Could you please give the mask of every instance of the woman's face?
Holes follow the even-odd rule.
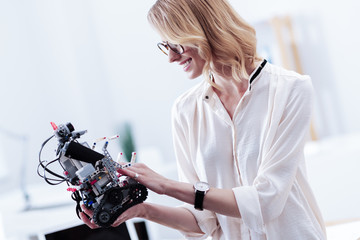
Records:
[[[200,76],[204,67],[205,63],[205,60],[200,57],[196,48],[184,46],[184,51],[182,54],[178,54],[173,51],[170,50],[168,54],[169,62],[171,63],[175,62],[179,64],[187,74],[188,78],[190,79],[194,79]]]

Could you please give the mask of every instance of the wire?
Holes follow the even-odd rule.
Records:
[[[51,185],[57,185],[62,183],[63,182],[67,181],[67,178],[64,177],[52,171],[48,168],[49,165],[57,161],[59,161],[59,157],[47,163],[47,161],[45,160],[41,160],[41,157],[42,151],[44,147],[55,135],[52,135],[42,143],[39,153],[39,164],[37,170],[38,175],[43,178],[44,178],[47,183]],[[58,179],[46,177],[46,171],[55,177],[59,178]],[[39,170],[41,166],[44,171],[42,175],[41,175]],[[54,181],[57,183],[52,182],[50,181]],[[45,165],[43,164],[48,163]]]
[[[76,209],[75,207],[76,213],[79,219],[81,219],[79,213],[83,211],[82,210],[80,203],[82,200],[82,196],[80,196],[79,191],[75,191],[71,196],[71,197],[76,203]]]
[[[37,174],[45,180],[48,184],[52,185],[56,185],[60,184],[64,182],[69,186],[69,178],[64,177],[54,172],[49,169],[49,166],[55,162],[59,162],[60,160],[60,156],[54,159],[49,162],[45,160],[41,160],[41,156],[44,146],[56,135],[52,135],[42,143],[39,153],[39,163],[37,169]],[[77,216],[81,219],[79,213],[82,212],[81,204],[80,204],[84,197],[81,192],[77,191],[73,192],[71,196],[71,197],[76,203],[76,208],[75,208]],[[56,155],[58,155],[60,148],[61,150],[61,146],[60,143],[56,152]],[[47,173],[57,178],[51,178],[46,176]],[[40,167],[41,168],[43,169],[43,173],[41,175],[40,171]],[[73,141],[75,141],[75,137],[80,137],[80,133],[79,135],[74,137]],[[65,170],[63,166],[60,164],[61,167]]]
[[[47,183],[51,185],[57,185],[61,183],[66,181],[67,180],[66,178],[60,179],[51,179],[47,177],[46,176],[46,170],[48,170],[48,166],[53,163],[56,162],[60,161],[59,160],[59,158],[55,159],[51,161],[45,165],[47,167],[44,170],[44,178]],[[57,182],[58,183],[53,183],[48,180],[52,180]]]
[[[39,163],[37,170],[37,174],[44,179],[46,178],[46,180],[56,181],[60,181],[62,182],[65,180],[61,179],[57,179],[51,178],[45,176],[45,170],[42,176],[39,169],[41,165]],[[48,161],[42,161],[42,163],[46,162]]]

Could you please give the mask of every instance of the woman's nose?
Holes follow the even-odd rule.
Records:
[[[171,63],[179,59],[180,58],[181,58],[180,54],[173,52],[175,51],[169,50],[168,55],[169,63]]]

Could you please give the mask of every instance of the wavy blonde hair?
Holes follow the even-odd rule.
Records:
[[[242,19],[239,15],[226,0],[157,0],[148,13],[148,20],[153,27],[157,30],[162,38],[174,43],[197,48],[199,54],[206,62],[203,71],[203,75],[212,85],[216,87],[211,78],[211,70],[215,70],[214,62],[220,63],[222,66],[221,72],[224,73],[224,68],[230,67],[232,76],[235,80],[240,81],[249,77],[246,69],[254,63],[254,61],[260,59],[257,55],[256,46],[257,42],[255,29]]]

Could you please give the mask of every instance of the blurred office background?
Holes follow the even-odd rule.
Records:
[[[96,1],[0,0],[0,104],[1,108],[0,129],[0,239],[35,239],[38,233],[77,220],[73,203],[65,186],[48,186],[36,173],[39,152],[42,142],[53,133],[50,122],[60,123],[71,122],[77,130],[87,129],[88,133],[81,138],[91,143],[95,139],[119,134],[125,124],[130,124],[139,161],[144,162],[157,171],[171,178],[176,178],[175,160],[172,147],[170,113],[172,104],[176,97],[202,79],[189,80],[178,65],[168,63],[167,57],[157,49],[156,43],[161,40],[147,22],[146,15],[154,0],[115,1]],[[360,217],[360,199],[358,174],[360,166],[360,96],[357,92],[360,88],[358,59],[360,54],[360,34],[358,29],[360,2],[355,0],[332,1],[318,0],[270,0],[229,0],[242,16],[256,28],[259,40],[259,53],[273,63],[312,76],[316,97],[310,140],[306,148],[309,176],[331,236],[342,233],[342,239],[346,239],[344,232],[352,234],[348,239],[360,236],[350,224],[356,224]],[[180,235],[175,231],[150,223],[146,223],[153,239],[181,239]],[[149,201],[159,201],[169,205],[180,204],[175,200],[150,194]],[[114,158],[122,150],[118,142],[112,141],[109,149]],[[45,156],[55,156],[52,147],[45,149]]]

